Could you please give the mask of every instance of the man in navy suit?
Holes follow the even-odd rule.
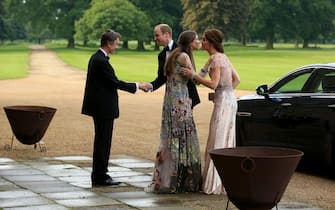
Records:
[[[164,68],[165,62],[169,53],[178,46],[177,45],[173,40],[172,37],[172,30],[170,26],[166,24],[160,24],[154,27],[154,39],[158,46],[164,46],[164,49],[159,53],[158,58],[158,70],[156,79],[150,83],[146,84],[145,89],[148,90],[154,91],[166,83],[167,78],[164,74]],[[200,103],[200,99],[194,82],[190,79],[187,84],[188,88],[189,96],[192,101],[192,108],[196,105]]]
[[[100,49],[96,53],[92,55],[89,61],[86,83],[82,108],[82,114],[92,116],[94,123],[95,134],[94,141],[92,172],[91,176],[92,186],[97,186],[101,185],[105,186],[112,185],[118,185],[119,183],[111,178],[107,173],[111,146],[114,121],[119,115],[118,95],[117,91],[118,89],[132,93],[135,93],[142,84],[125,82],[118,79],[111,64],[109,62],[108,54],[113,53],[118,47],[121,35],[113,30],[106,30],[101,37]]]

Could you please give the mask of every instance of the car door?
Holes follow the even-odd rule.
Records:
[[[325,68],[318,68],[313,71],[312,76],[305,85],[301,95],[294,100],[293,99],[290,105],[294,110],[291,116],[291,121],[292,131],[289,140],[283,145],[294,147],[305,152],[306,158],[313,157],[316,161],[320,160],[323,161],[330,162],[332,158],[332,144],[334,137],[335,123],[335,74],[334,70]],[[327,80],[329,84],[325,84]]]
[[[241,145],[256,145],[275,146],[288,147],[293,141],[293,134],[296,133],[295,128],[295,113],[299,106],[296,101],[303,100],[306,96],[302,91],[306,83],[311,76],[314,68],[300,70],[288,75],[283,78],[270,87],[268,97],[260,96],[256,99],[239,101],[237,117],[237,136],[238,140]]]
[[[323,162],[330,163],[334,160],[333,149],[334,151],[335,117],[335,73],[333,69],[323,68],[306,68],[289,74],[269,88],[267,97],[261,96],[253,97],[248,100],[241,100],[238,105],[237,122],[237,145],[255,145],[276,146],[294,148],[304,151],[306,158],[313,157],[316,161],[320,160]]]

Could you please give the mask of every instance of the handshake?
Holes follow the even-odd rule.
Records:
[[[139,89],[140,89],[145,92],[152,91],[153,91],[153,87],[152,87],[151,83],[143,82],[139,82],[138,85]]]

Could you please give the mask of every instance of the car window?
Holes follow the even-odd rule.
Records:
[[[278,89],[273,93],[297,93],[304,92],[303,89],[305,85],[306,82],[310,76],[312,72],[313,71],[308,71],[306,72],[301,73],[303,74],[292,75],[291,78],[286,79],[284,83],[280,86],[276,88]]]
[[[331,93],[335,93],[335,73],[332,72],[324,75],[323,74],[318,88],[318,92]]]

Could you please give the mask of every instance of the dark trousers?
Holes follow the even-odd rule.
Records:
[[[108,177],[107,173],[108,171],[108,165],[111,147],[114,119],[108,119],[93,117],[95,130],[94,144],[93,157],[93,161],[91,179],[94,180],[106,180]]]

